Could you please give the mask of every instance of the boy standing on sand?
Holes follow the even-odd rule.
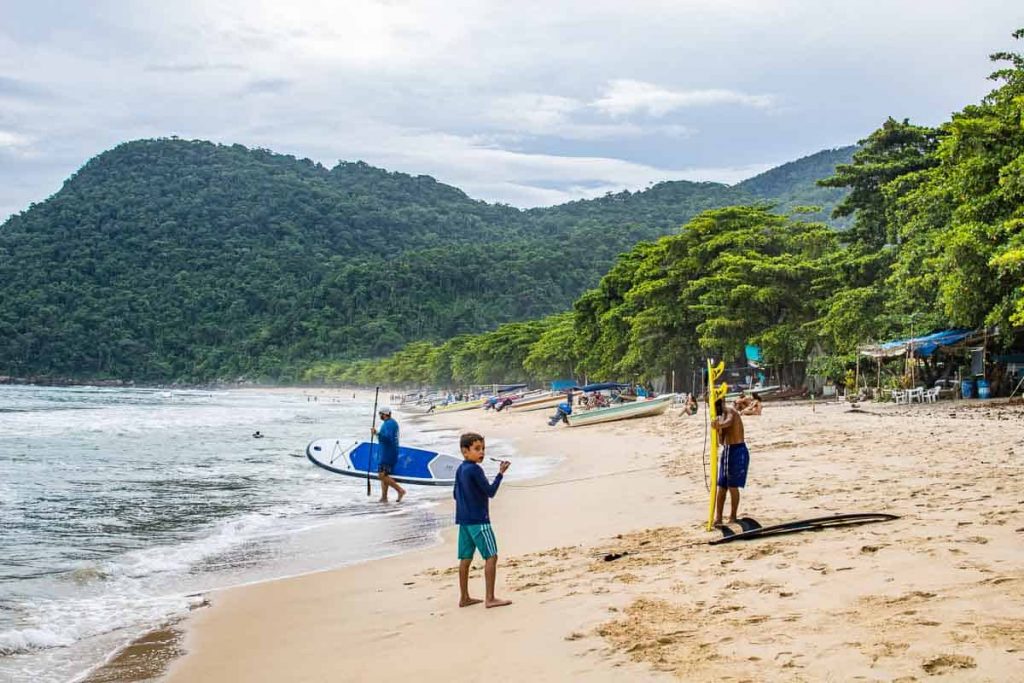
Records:
[[[485,442],[481,435],[474,433],[465,433],[460,438],[460,448],[464,458],[456,473],[453,495],[456,501],[456,522],[459,527],[458,548],[459,567],[460,607],[478,604],[482,600],[470,598],[468,586],[469,572],[474,552],[478,550],[485,561],[485,606],[489,608],[510,605],[511,601],[496,598],[494,594],[496,577],[497,555],[497,545],[489,519],[489,499],[496,495],[504,474],[510,465],[509,461],[502,461],[493,483],[489,483],[480,464],[485,457]]]
[[[740,414],[733,406],[726,406],[724,399],[718,399],[714,405],[718,415],[712,425],[719,433],[719,438],[722,445],[722,457],[720,461],[717,483],[716,515],[713,526],[721,526],[727,488],[730,495],[731,512],[729,522],[736,523],[740,495],[739,488],[745,487],[749,462],[749,453],[744,441],[744,429]]]

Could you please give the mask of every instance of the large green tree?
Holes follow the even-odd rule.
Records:
[[[943,134],[935,154],[939,164],[893,185],[893,227],[899,230],[901,245],[889,283],[897,306],[906,311],[934,311],[950,324],[959,326],[1000,325],[1004,330],[1024,323],[1024,127],[1024,57],[1013,53],[996,53],[992,59],[1005,65],[990,76],[1001,84],[978,104],[967,106],[942,127]],[[1024,37],[1022,30],[1013,36]]]

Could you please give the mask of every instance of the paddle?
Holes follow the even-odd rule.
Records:
[[[366,480],[367,496],[371,496],[371,481],[370,474],[372,459],[374,452],[374,441],[376,436],[375,431],[379,392],[379,385],[375,391],[375,397],[374,401],[371,434],[371,446],[367,464],[367,475]]]

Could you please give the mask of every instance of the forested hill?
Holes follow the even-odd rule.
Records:
[[[845,195],[847,191],[840,188],[820,187],[815,184],[817,180],[831,176],[838,164],[850,164],[857,146],[848,146],[836,149],[825,150],[779,166],[739,183],[736,188],[777,204],[779,210],[787,211],[800,206],[820,206],[823,210],[811,216],[817,220],[830,220],[832,210]]]
[[[670,233],[702,210],[776,196],[786,203],[821,192],[812,181],[832,173],[831,167],[800,174],[801,160],[782,177],[745,187],[683,182],[662,183],[646,190],[528,211],[478,201],[429,177],[392,173],[360,163],[342,163],[333,168],[257,149],[164,138],[126,143],[89,161],[56,195],[0,225],[0,375],[55,375],[82,378],[112,377],[149,381],[288,377],[294,369],[316,359],[372,356],[387,353],[414,339],[438,340],[491,328],[504,321],[535,318],[567,308],[580,293],[594,285],[618,255],[639,241]]]

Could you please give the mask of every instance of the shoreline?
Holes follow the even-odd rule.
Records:
[[[362,505],[361,486],[342,485],[309,465],[303,450],[313,432],[361,433],[369,428],[373,392],[325,391],[240,389],[214,392],[9,387],[2,411],[11,415],[4,444],[13,457],[9,490],[17,524],[19,508],[28,522],[19,534],[3,538],[14,580],[4,584],[7,607],[0,622],[0,680],[57,680],[79,678],[167,619],[185,613],[191,600],[183,595],[337,567],[438,542],[435,530],[447,521],[436,516],[437,503],[427,495],[406,510],[381,510]],[[78,513],[68,520],[82,532],[62,538],[39,525],[43,543],[21,543],[22,538],[32,539],[33,521],[49,513],[48,493],[53,487],[45,475],[33,477],[54,452],[81,453],[54,483]],[[28,556],[53,571],[20,581],[16,559]],[[129,510],[145,502],[147,507],[121,516],[113,511],[122,500]],[[47,457],[27,457],[37,438]],[[157,533],[148,534],[147,518],[158,520]],[[256,426],[268,437],[260,441],[249,438]],[[169,437],[152,440],[151,428]],[[90,547],[94,530],[100,547]],[[332,536],[346,539],[344,544],[333,544]],[[156,503],[148,508],[150,490]],[[104,545],[114,537],[118,547]],[[89,409],[61,412],[64,407]]]
[[[441,544],[385,559],[205,594],[213,603],[183,621],[185,655],[170,662],[166,677],[169,681],[379,679],[475,679],[482,661],[499,680],[599,680],[734,677],[767,680],[820,679],[836,675],[891,679],[950,673],[977,679],[1004,679],[1024,663],[1024,634],[1012,626],[1024,611],[1024,514],[1015,508],[993,518],[988,500],[1024,501],[1024,411],[1017,405],[939,403],[922,406],[875,406],[867,413],[833,402],[807,406],[766,406],[764,416],[746,420],[753,470],[740,510],[766,524],[839,512],[890,512],[901,516],[896,522],[709,547],[703,527],[707,501],[701,468],[703,413],[692,419],[671,411],[664,416],[579,428],[547,428],[543,412],[506,415],[463,413],[430,417],[431,423],[513,440],[517,453],[562,454],[564,465],[539,479],[516,483],[514,464],[491,508],[499,545],[498,594],[515,604],[498,610],[458,609],[452,527],[443,531]],[[409,656],[377,665],[399,641]],[[986,457],[1000,450],[1011,457],[995,469]],[[978,454],[979,469],[964,468],[963,453]],[[470,590],[483,591],[477,558]],[[460,646],[468,632],[478,646]]]
[[[455,527],[443,530],[441,544],[390,558],[317,573],[294,579],[266,582],[245,591],[226,590],[210,596],[213,607],[189,617],[185,625],[185,656],[172,662],[167,674],[167,681],[223,680],[227,678],[267,680],[302,679],[286,661],[278,670],[261,666],[244,671],[231,670],[237,655],[222,658],[214,654],[228,641],[236,643],[266,636],[239,632],[248,630],[226,611],[250,613],[245,604],[259,604],[270,613],[291,612],[286,604],[297,608],[292,615],[300,619],[315,594],[335,592],[343,610],[372,611],[377,596],[389,590],[388,604],[397,601],[402,625],[428,637],[432,644],[425,647],[445,649],[444,642],[435,642],[446,628],[446,621],[462,616],[482,620],[492,617],[519,623],[528,615],[516,605],[498,610],[459,609],[453,571],[456,564],[454,547]],[[554,470],[539,478],[516,482],[514,464],[491,508],[499,545],[498,595],[517,599],[507,581],[515,565],[514,556],[569,543],[608,528],[607,521],[596,517],[574,519],[566,508],[563,524],[539,528],[533,518],[511,519],[512,497],[520,498],[514,509],[539,509],[527,499],[550,500],[566,470]],[[561,454],[571,458],[580,454],[564,453],[581,438],[596,450],[614,425],[588,430],[585,436],[578,430],[548,428],[545,411],[516,414],[491,414],[479,410],[422,418],[440,427],[480,431],[486,438],[512,441],[517,454],[552,455],[552,449],[544,443],[553,437],[562,444]],[[578,463],[583,484],[593,488],[597,502],[608,497],[609,478],[589,478],[596,474],[642,481],[647,472],[623,466],[618,456],[607,457]],[[358,651],[398,636],[387,623],[376,623],[368,630],[350,623],[332,638],[358,637]],[[409,663],[408,673],[441,675],[449,663],[439,661],[424,671],[423,662]],[[346,678],[374,677],[379,674],[371,663],[362,663],[357,670],[331,673]],[[471,593],[482,593],[482,563],[477,557],[471,576]],[[621,499],[617,512],[625,517],[644,493]],[[420,597],[423,611],[415,616],[400,605]],[[297,644],[294,634],[304,632],[302,627],[285,626],[289,642]],[[451,599],[429,594],[440,580],[442,591],[451,593]],[[218,661],[227,668],[206,669],[209,664]],[[221,614],[228,618],[227,629],[221,627]],[[545,649],[546,641],[535,643],[537,651]],[[530,674],[545,677],[543,667]],[[203,643],[212,634],[217,643]],[[661,467],[660,463],[643,469],[650,471]],[[667,494],[672,484],[662,482]],[[296,604],[294,590],[302,593]],[[642,487],[629,487],[636,491],[647,491]],[[570,507],[578,499],[569,498]],[[251,613],[243,621],[253,621]]]
[[[191,613],[211,606],[209,596],[225,591],[246,588],[266,583],[285,581],[323,572],[332,572],[370,563],[385,561],[411,553],[421,552],[443,543],[442,530],[424,537],[410,547],[403,546],[382,557],[375,557],[270,577],[205,590],[186,596],[201,599],[201,603],[189,607],[188,613],[172,616],[162,623],[141,630],[134,636],[126,636],[122,644],[107,653],[103,660],[82,671],[73,678],[74,683],[122,683],[155,679],[163,675],[172,662],[186,653],[182,646],[185,634],[184,622],[191,617]],[[282,393],[312,397],[317,394],[327,402],[349,397],[368,402],[374,399],[374,391],[363,388],[341,387],[317,387],[319,391],[311,391],[309,387],[294,386],[266,387],[239,386],[235,388],[218,388],[221,392],[256,390],[263,393]],[[401,412],[400,408],[395,408],[401,421],[432,422],[431,417],[421,413]],[[437,426],[417,432],[448,431],[451,427]],[[440,518],[451,516],[444,508],[445,502],[435,514]],[[387,405],[386,398],[382,398],[381,405]]]

